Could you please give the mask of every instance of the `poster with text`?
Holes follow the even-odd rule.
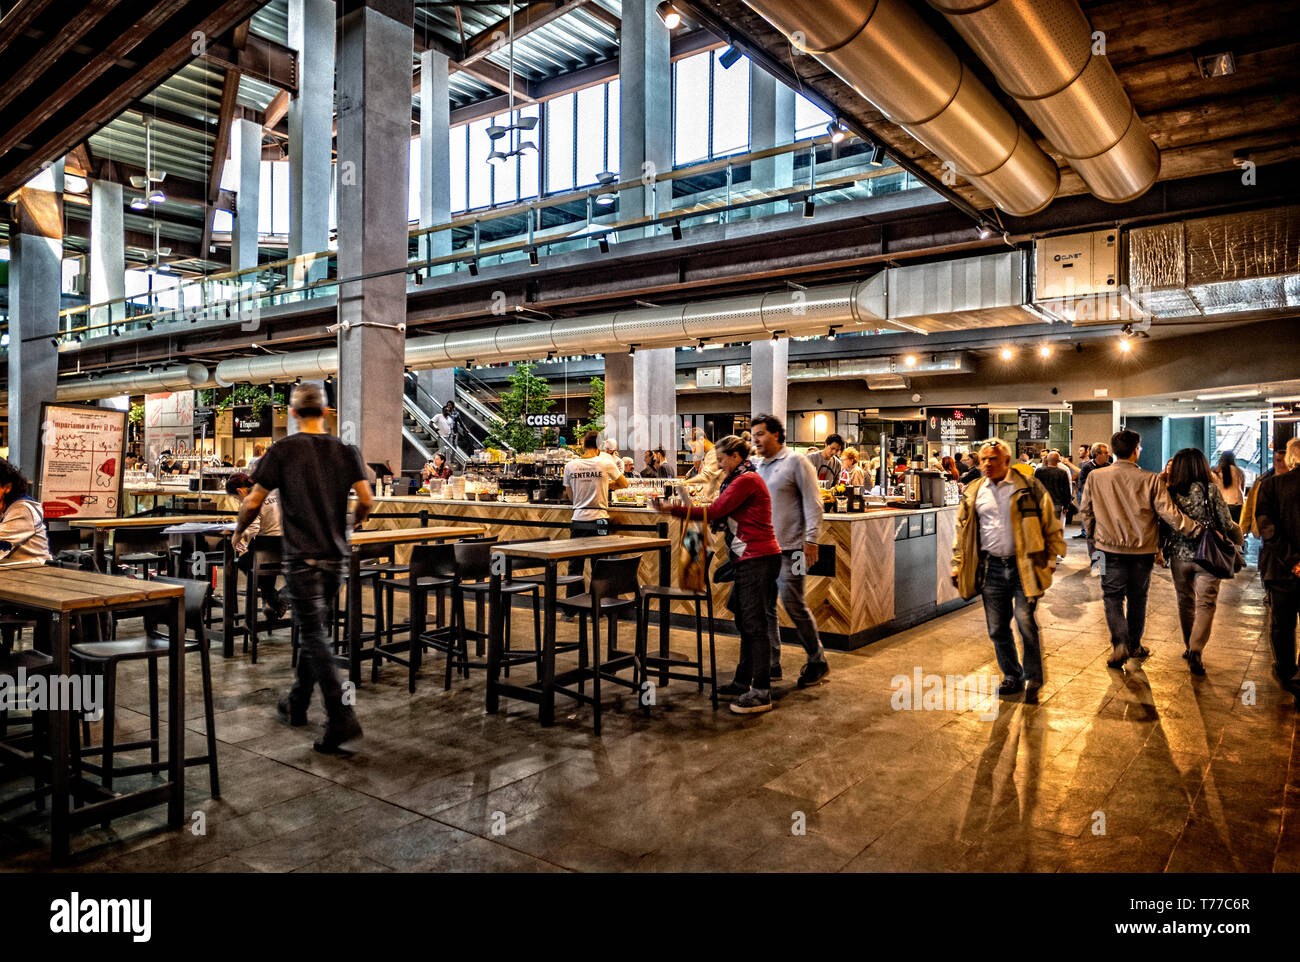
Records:
[[[176,392],[145,395],[144,442],[146,463],[152,470],[160,453],[167,450],[177,457],[191,454],[193,449],[195,392],[191,390]],[[182,465],[186,470],[189,465]]]
[[[46,520],[69,518],[110,518],[119,516],[128,412],[90,406],[45,404],[42,416],[42,434],[37,475],[39,493]]]

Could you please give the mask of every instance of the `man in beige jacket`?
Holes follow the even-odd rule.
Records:
[[[1129,429],[1114,434],[1110,444],[1116,462],[1106,470],[1092,472],[1085,489],[1081,508],[1082,522],[1102,556],[1101,575],[1106,618],[1113,648],[1107,667],[1121,670],[1129,657],[1146,658],[1150,652],[1141,645],[1150,578],[1158,545],[1158,517],[1184,536],[1198,537],[1203,527],[1177,510],[1159,476],[1138,467],[1141,435]]]

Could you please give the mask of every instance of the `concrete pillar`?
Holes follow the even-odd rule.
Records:
[[[768,338],[751,342],[751,391],[750,398],[751,416],[772,415],[785,422],[787,417],[788,367],[789,339],[772,340]]]
[[[420,54],[420,159],[420,227],[425,228],[448,223],[451,218],[450,148],[449,143],[450,117],[449,60],[447,55],[428,49]],[[420,256],[434,258],[451,253],[451,231],[442,231],[421,240]]]
[[[1071,447],[1076,450],[1079,445],[1086,444],[1105,443],[1109,446],[1112,435],[1120,430],[1119,402],[1114,400],[1086,400],[1071,402],[1072,410],[1072,434]]]
[[[750,62],[749,69],[750,91],[750,151],[756,151],[793,143],[795,130],[795,108],[794,91],[767,72]],[[751,166],[751,187],[766,190],[787,188],[793,185],[793,153],[756,161]]]
[[[236,163],[239,176],[236,211],[232,224],[231,245],[231,269],[237,271],[256,267],[258,262],[258,228],[260,184],[262,127],[257,123],[243,118],[234,120],[231,133],[232,157]]]
[[[340,438],[360,446],[367,462],[384,462],[400,470],[402,451],[402,386],[405,340],[404,326],[406,308],[407,212],[414,6],[411,0],[366,0],[349,9],[342,22],[338,70],[339,272],[341,278],[392,272],[342,285],[339,303],[339,342],[340,368],[338,376]]]
[[[120,299],[125,296],[125,277],[123,195],[123,185],[95,179],[91,185],[90,272],[90,303],[95,304]],[[96,308],[91,311],[90,322],[93,327],[108,324],[115,318],[120,319],[125,316],[124,306],[119,304],[112,307]]]
[[[427,407],[435,403],[440,407],[448,401],[456,400],[455,377],[455,367],[417,371],[417,383],[424,393],[420,398],[421,405]],[[429,410],[430,415],[435,412]]]
[[[622,183],[638,182],[647,174],[668,172],[672,167],[672,72],[669,32],[656,12],[656,0],[623,0],[620,39],[620,141],[619,178]],[[628,190],[620,193],[620,219],[666,212],[671,208],[671,182],[657,186],[658,202],[651,190]],[[655,228],[646,228],[646,236],[654,236]]]
[[[58,336],[61,294],[63,158],[18,190],[10,231],[8,385],[9,458],[34,480],[40,435],[42,403],[55,401],[58,369],[58,349],[53,340]]]
[[[633,354],[605,355],[605,435],[616,440],[622,453],[633,457],[638,471],[643,465],[644,452],[662,446],[672,460],[678,447],[676,412],[676,379],[675,348],[642,349]]]
[[[328,246],[332,167],[331,146],[333,138],[336,9],[334,0],[288,0],[288,45],[298,52],[298,95],[290,100],[287,115],[289,136],[290,186],[290,229],[288,253],[290,257],[326,250]],[[295,281],[316,280],[326,276],[327,263],[322,259],[304,271],[295,272]]]

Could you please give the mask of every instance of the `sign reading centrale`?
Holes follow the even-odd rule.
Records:
[[[524,414],[524,426],[537,428],[558,427],[566,427],[568,422],[567,414],[557,414],[548,413],[544,414]]]

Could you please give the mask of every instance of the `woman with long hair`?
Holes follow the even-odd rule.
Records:
[[[1170,562],[1178,603],[1179,617],[1190,671],[1197,675],[1205,675],[1202,654],[1210,634],[1216,609],[1220,579],[1194,562],[1199,539],[1179,534],[1162,524],[1164,557]],[[1169,493],[1177,508],[1189,517],[1226,535],[1237,545],[1243,544],[1242,530],[1233,520],[1223,496],[1212,478],[1208,462],[1203,453],[1195,448],[1186,448],[1176,453],[1169,467]]]
[[[696,521],[725,521],[729,556],[734,568],[734,582],[728,605],[735,615],[741,638],[740,658],[732,682],[718,688],[718,694],[735,697],[730,710],[739,714],[767,712],[773,707],[770,691],[770,640],[775,632],[777,584],[781,568],[781,553],[772,524],[771,501],[768,489],[749,458],[750,446],[736,435],[720,439],[714,448],[723,478],[718,496],[707,508],[686,504],[668,506],[656,498],[652,503],[656,510]]]
[[[945,480],[960,481],[961,473],[958,469],[954,458],[950,455],[946,455],[942,457],[940,464],[942,473],[945,475]]]
[[[44,564],[51,560],[42,505],[29,495],[29,483],[18,467],[7,460],[0,458],[0,563],[37,562]]]
[[[1241,469],[1236,465],[1235,456],[1231,450],[1224,450],[1221,455],[1218,465],[1211,474],[1213,481],[1220,491],[1234,522],[1240,521],[1244,499],[1245,477]]]

